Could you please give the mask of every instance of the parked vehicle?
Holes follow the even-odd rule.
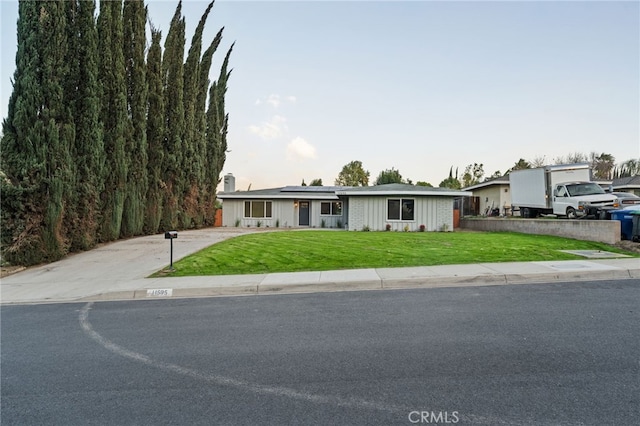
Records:
[[[509,175],[512,205],[513,210],[519,210],[522,217],[533,218],[545,214],[551,214],[573,218],[584,217],[588,215],[597,215],[599,210],[605,207],[618,207],[616,196],[607,193],[597,184],[591,181],[591,171],[589,163],[575,163],[577,164],[558,165],[512,171]]]
[[[640,205],[640,197],[632,193],[624,192],[612,192],[611,194],[616,196],[618,200],[619,208],[623,208],[634,205]]]
[[[634,194],[625,192],[611,192],[611,196],[612,195],[616,196],[617,200],[617,207],[607,206],[600,208],[599,213],[599,218],[605,220],[611,219],[611,212],[617,209],[635,209],[640,210],[640,197]]]

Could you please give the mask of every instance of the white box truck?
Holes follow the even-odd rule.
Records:
[[[614,195],[606,193],[597,183],[591,182],[591,171],[589,163],[577,163],[575,164],[557,165],[512,171],[509,175],[511,195],[512,211],[519,210],[522,217],[529,218],[534,218],[544,214],[553,214],[570,218],[582,217],[588,214],[594,214],[603,207],[616,207],[617,199]]]

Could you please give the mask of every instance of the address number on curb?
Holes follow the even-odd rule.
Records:
[[[147,292],[147,297],[171,297],[172,295],[172,289],[148,289]]]

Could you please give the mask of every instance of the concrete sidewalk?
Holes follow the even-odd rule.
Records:
[[[89,251],[70,256],[58,262],[28,269],[3,278],[0,285],[0,300],[2,304],[16,304],[165,298],[331,291],[493,285],[609,279],[640,279],[640,258],[619,258],[566,261],[498,263],[400,268],[386,268],[334,271],[172,278],[144,278],[168,265],[169,261],[169,243],[161,234],[110,243]],[[241,234],[260,231],[253,229],[226,228],[209,228],[201,230],[182,231],[174,242],[174,261],[215,243]]]

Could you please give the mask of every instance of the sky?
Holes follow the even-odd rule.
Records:
[[[543,157],[549,162],[572,153],[607,152],[619,162],[640,157],[640,2],[542,1],[521,2],[449,1],[254,1],[218,0],[209,16],[202,41],[206,47],[221,27],[225,27],[223,42],[215,56],[210,78],[215,81],[226,50],[235,42],[230,64],[233,70],[228,85],[226,104],[230,119],[227,159],[221,176],[230,172],[236,177],[236,189],[259,189],[301,184],[320,177],[324,185],[332,185],[344,165],[352,161],[361,161],[372,183],[382,170],[396,168],[404,178],[438,184],[448,176],[451,166],[462,174],[467,164],[482,163],[486,176],[509,169],[521,158],[529,161]],[[17,1],[1,0],[0,4],[2,56],[0,116],[6,117],[15,66]],[[147,1],[150,19],[165,37],[178,1]],[[195,28],[208,2],[188,0],[183,2],[188,48]]]

